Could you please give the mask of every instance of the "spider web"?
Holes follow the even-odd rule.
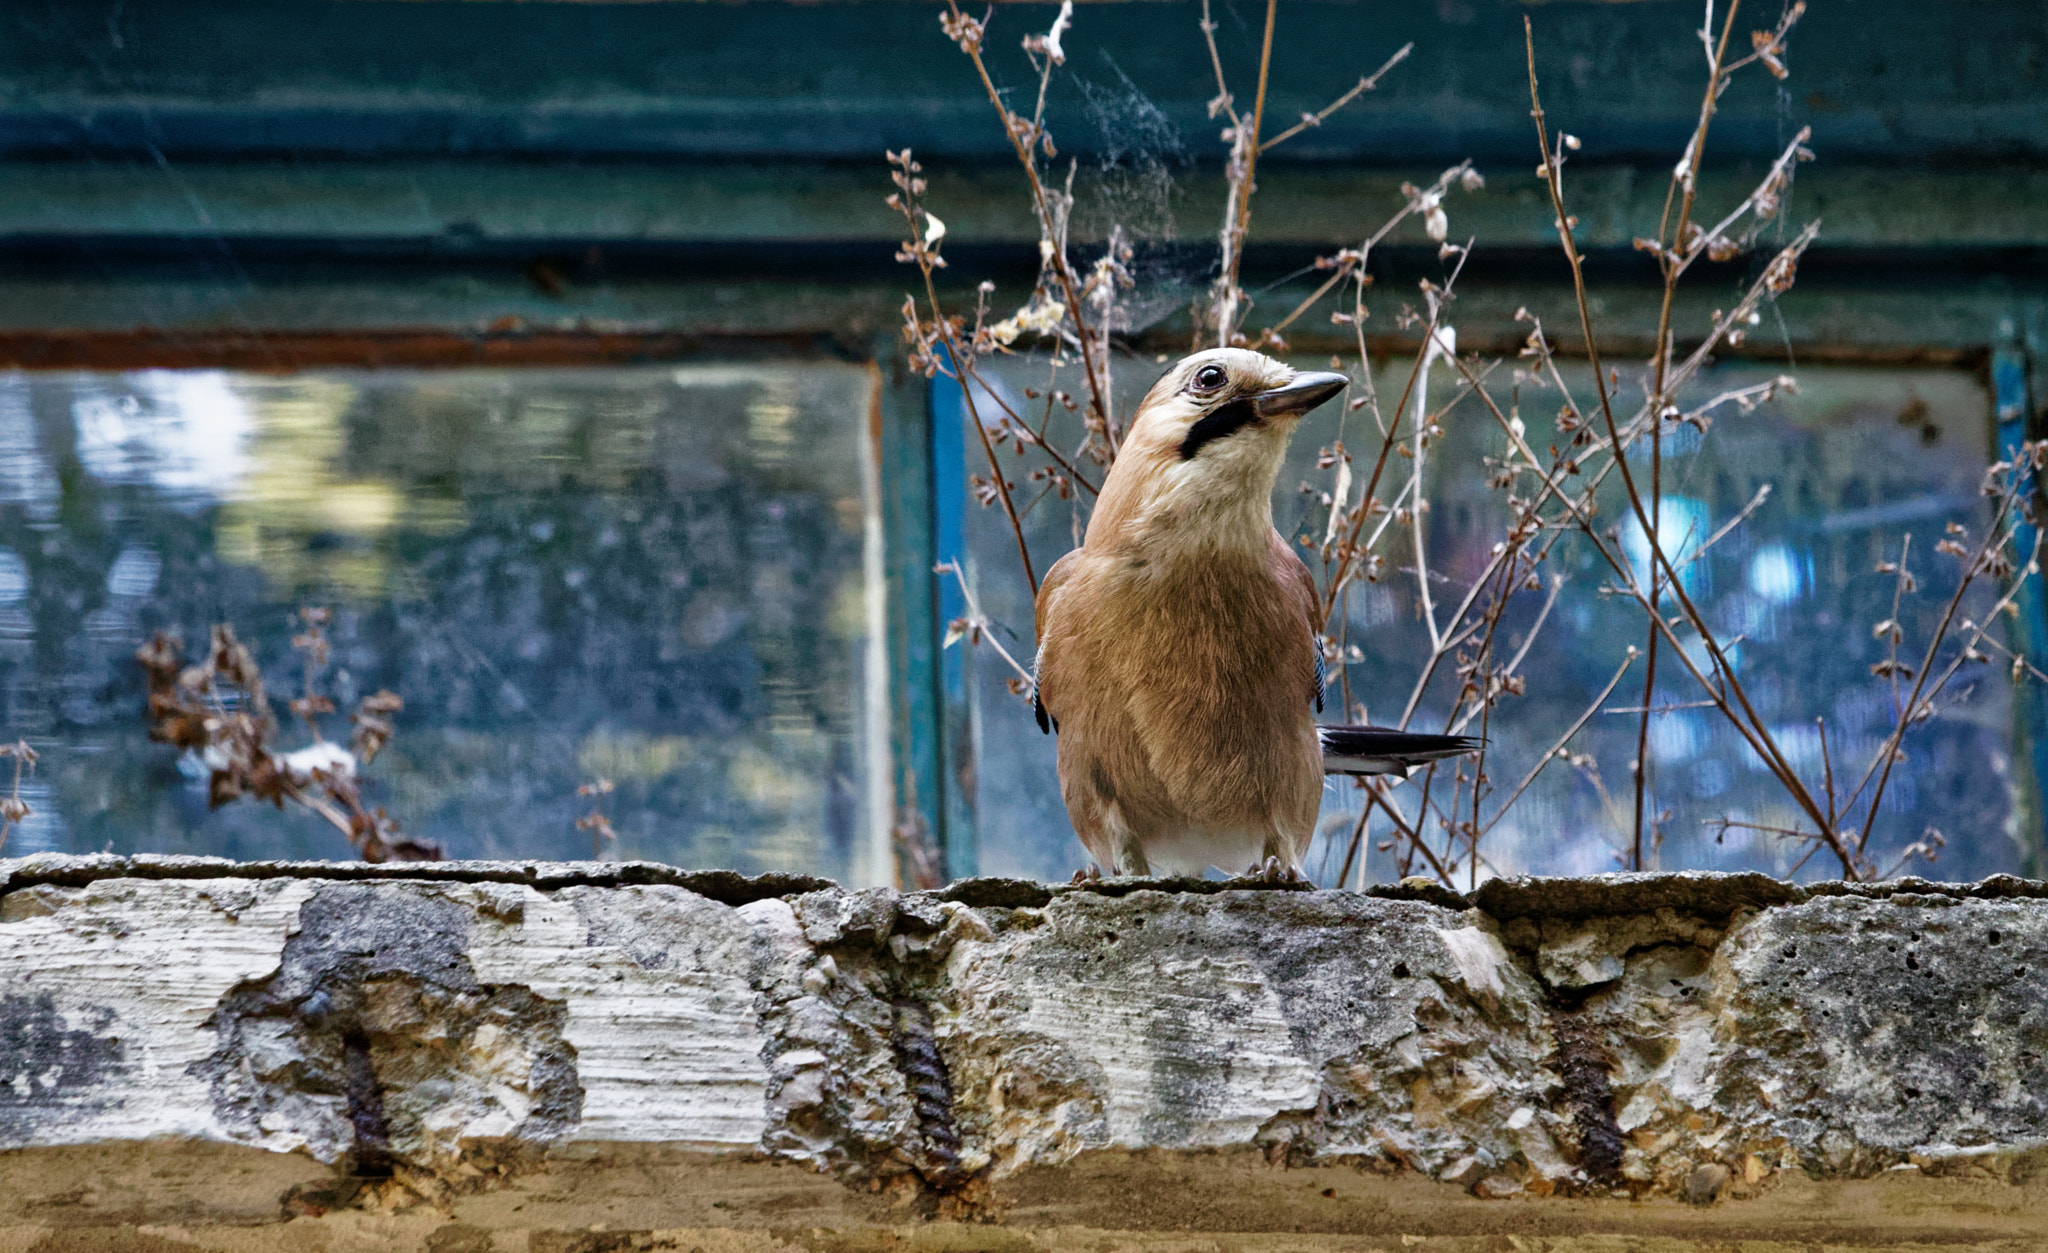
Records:
[[[1182,246],[1179,218],[1187,197],[1179,182],[1196,164],[1177,126],[1125,73],[1107,49],[1097,50],[1104,75],[1094,79],[1069,71],[1064,82],[1078,94],[1081,113],[1094,132],[1092,150],[1079,161],[1072,232],[1088,258],[1120,227],[1133,253],[1128,267],[1136,286],[1122,295],[1116,329],[1121,334],[1141,331],[1186,309],[1193,296],[1206,287],[1213,272],[1213,259],[1201,249]]]

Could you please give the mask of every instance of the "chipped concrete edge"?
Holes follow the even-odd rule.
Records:
[[[279,879],[520,884],[543,891],[569,887],[677,886],[732,907],[841,887],[835,881],[803,873],[775,871],[752,875],[725,869],[694,870],[648,861],[447,861],[374,864],[354,861],[242,861],[204,856],[40,853],[0,860],[0,894],[39,884],[73,887],[120,877],[150,880]],[[1910,876],[1870,884],[1835,880],[1794,883],[1755,872],[1681,871],[1575,876],[1514,876],[1491,879],[1468,893],[1422,879],[1368,887],[1362,895],[1376,899],[1416,901],[1458,910],[1475,908],[1496,919],[1614,917],[1670,909],[1707,917],[1841,896],[1876,900],[1915,894],[1959,899],[2048,899],[2048,882],[2001,874],[1974,882],[1932,881]],[[1062,895],[1083,893],[1117,898],[1139,890],[1211,896],[1225,891],[1312,891],[1310,883],[1277,883],[1258,878],[1118,877],[1054,884],[1005,877],[977,877],[924,892],[935,899],[975,906],[1039,907]]]

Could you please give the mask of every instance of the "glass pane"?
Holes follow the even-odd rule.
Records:
[[[1826,367],[1797,369],[1798,390],[1745,413],[1724,409],[1705,438],[1688,428],[1665,441],[1665,543],[1695,546],[1770,487],[1756,511],[1687,568],[1687,589],[1733,649],[1738,674],[1794,766],[1817,795],[1824,789],[1818,718],[1825,718],[1830,763],[1845,796],[1893,725],[1892,686],[1869,671],[1886,653],[1871,627],[1891,615],[1892,577],[1874,572],[1909,536],[1918,590],[1901,604],[1902,654],[1915,663],[1958,580],[1958,562],[1933,550],[1951,522],[1981,534],[1989,513],[1979,487],[1990,456],[1990,400],[1980,380],[1964,371]],[[1933,826],[1951,841],[1927,875],[1965,879],[2019,868],[2012,689],[2002,666],[1976,666],[1951,687],[1938,717],[1910,734],[1879,809],[1870,851],[1882,869]],[[1651,720],[1650,865],[1790,873],[1806,847],[1761,831],[1719,827],[1720,818],[1775,827],[1808,827],[1748,747],[1665,650]],[[1566,581],[1523,666],[1527,694],[1504,699],[1491,716],[1487,774],[1503,798],[1586,709],[1644,633],[1643,618],[1583,537],[1564,536],[1543,574]],[[1480,875],[1614,870],[1633,833],[1636,714],[1601,712],[1569,746],[1588,763],[1553,762],[1481,845]],[[994,872],[1064,875],[1086,862],[1057,795],[1052,741],[1039,735],[1026,705],[1006,691],[1001,661],[983,649],[974,656],[982,866]],[[1469,399],[1450,413],[1425,462],[1426,548],[1439,621],[1486,566],[1508,513],[1482,462],[1507,446],[1497,421]],[[1349,598],[1347,640],[1361,651],[1348,671],[1353,709],[1382,724],[1397,723],[1430,651],[1409,541],[1393,539],[1380,582],[1358,585]],[[1305,421],[1278,482],[1274,511],[1283,533],[1322,539],[1333,472],[1316,468],[1317,452],[1344,432],[1363,479],[1379,446],[1369,417],[1328,405]],[[1030,647],[1031,616],[1009,529],[998,511],[969,507],[966,547],[982,602],[1020,658]],[[1351,785],[1332,783],[1307,868],[1321,883],[1333,879],[1360,805]],[[1027,528],[1041,570],[1075,541],[1088,503],[1045,498],[1032,507]],[[1515,402],[1538,451],[1554,442],[1558,393],[1498,382],[1501,403]],[[1649,553],[1616,483],[1600,493],[1600,522],[1643,569]],[[1688,405],[1778,373],[1746,364],[1711,368],[1682,398]],[[1443,730],[1455,679],[1453,658],[1418,702],[1413,729]],[[1014,404],[1046,379],[1044,361],[1001,360],[991,376]],[[1546,593],[1526,592],[1511,600],[1497,639],[1516,649],[1540,612]],[[1640,708],[1644,674],[1640,659],[1604,707]],[[1385,363],[1376,382],[1390,409],[1409,377],[1409,361]],[[1127,365],[1116,387],[1134,403],[1161,367]],[[1433,409],[1452,393],[1458,376],[1440,365],[1429,376]],[[1965,599],[1960,616],[1982,618],[1997,594],[1986,584]],[[1395,456],[1380,495],[1392,497],[1412,463]],[[1801,867],[1803,877],[1840,873],[1824,853]],[[1580,370],[1565,380],[1590,405],[1590,375]],[[1393,876],[1387,855],[1372,853],[1369,879]],[[1867,789],[1842,823],[1861,828]],[[1647,456],[1631,459],[1647,490]],[[1346,721],[1334,699],[1324,720]]]
[[[406,700],[396,740],[369,770],[371,800],[456,857],[589,857],[577,785],[602,776],[618,785],[605,807],[620,842],[605,855],[863,878],[870,776],[887,780],[887,762],[866,760],[861,691],[873,636],[862,540],[880,526],[865,428],[874,375],[858,365],[822,363],[664,368],[316,372],[284,377],[212,372],[0,374],[0,735],[26,735],[45,757],[24,791],[37,812],[6,848],[214,853],[240,857],[348,857],[349,847],[324,823],[243,801],[209,813],[202,765],[145,739],[136,646],[156,629],[176,629],[198,651],[212,622],[231,621],[259,658],[278,706],[301,690],[290,613],[303,604],[336,610],[330,692],[345,711],[360,694],[388,687]]]

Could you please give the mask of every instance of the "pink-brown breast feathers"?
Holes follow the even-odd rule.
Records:
[[[1314,589],[1306,571],[1275,535],[1273,551],[1259,555],[1221,553],[1157,564],[1129,556],[1070,554],[1047,580],[1039,601],[1041,699],[1059,728],[1062,789],[1079,833],[1096,853],[1113,835],[1105,826],[1127,826],[1141,843],[1169,841],[1192,831],[1241,833],[1248,862],[1270,844],[1304,845],[1312,830],[1322,782],[1309,698],[1314,682]]]

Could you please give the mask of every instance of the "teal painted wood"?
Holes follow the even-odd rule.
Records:
[[[553,250],[558,270],[730,267],[747,245],[762,249],[756,260],[838,277],[850,265],[886,269],[904,223],[885,203],[886,169],[878,153],[872,160],[580,160],[572,164],[484,158],[346,160],[295,155],[290,161],[184,160],[169,168],[144,159],[0,161],[0,234],[18,254],[37,242],[91,241],[102,257],[161,264],[190,251],[167,243],[226,238],[258,265],[267,257],[328,255],[335,264],[525,264],[524,250]],[[2016,164],[1930,169],[1851,160],[1828,151],[1799,171],[1789,216],[1824,220],[1820,248],[1994,250],[2010,270],[2009,249],[2048,247],[2048,168]],[[1403,181],[1425,186],[1443,167],[1297,163],[1275,165],[1260,177],[1252,246],[1353,246],[1367,223],[1400,207]],[[1075,181],[1078,211],[1069,242],[1099,243],[1117,207],[1127,224],[1171,235],[1185,247],[1210,248],[1225,194],[1220,169],[1204,163],[1173,171],[1158,200],[1121,201],[1130,171],[1082,166]],[[926,166],[930,207],[946,221],[948,253],[968,243],[1035,250],[1038,230],[1017,166],[934,156]],[[1657,232],[1666,181],[1646,164],[1575,160],[1570,185],[1581,248],[1632,250],[1632,239]],[[1477,236],[1486,259],[1512,248],[1551,257],[1557,246],[1531,166],[1517,161],[1485,168],[1485,188],[1455,193],[1446,207],[1457,232]],[[1702,173],[1699,196],[1710,206],[1734,206],[1756,186],[1755,167],[1721,166]],[[1418,248],[1426,239],[1419,221],[1396,231],[1387,243]],[[811,253],[769,254],[792,245]]]
[[[942,628],[936,596],[930,386],[907,368],[899,338],[880,334],[872,341],[880,382],[880,433],[884,524],[888,557],[887,591],[891,640],[891,688],[895,797],[899,828],[914,830],[944,846],[946,781],[939,729],[942,719],[939,643]]]
[[[940,31],[934,3],[560,4],[360,3],[349,0],[127,0],[111,7],[66,0],[17,0],[0,10],[0,152],[42,159],[334,153],[356,157],[443,153],[537,156],[813,155],[869,160],[887,146],[1002,159],[1007,149],[970,67]],[[1785,88],[1760,71],[1745,74],[1721,103],[1715,151],[1728,158],[1764,156],[1809,120],[1826,158],[2039,157],[2048,151],[2048,34],[2038,0],[1981,0],[1966,7],[1901,0],[1813,4],[1790,44],[1794,77]],[[1371,97],[1287,145],[1286,159],[1532,161],[1519,6],[1489,3],[1377,4],[1292,0],[1280,10],[1269,119],[1320,108],[1409,40],[1416,51]],[[1696,0],[1624,4],[1556,3],[1531,7],[1551,122],[1589,139],[1587,160],[1652,155],[1667,168],[1695,123],[1703,72]],[[1193,157],[1221,163],[1197,3],[1084,5],[1065,38],[1069,66],[1048,105],[1061,151],[1097,156],[1138,123]],[[986,45],[998,84],[1022,90],[1032,79],[1019,41],[1052,24],[1052,4],[998,6]],[[1223,61],[1248,99],[1260,32],[1255,5],[1222,5],[1216,10]],[[1744,11],[1735,40],[1776,19],[1777,4]]]
[[[944,783],[941,842],[947,876],[957,878],[978,874],[979,850],[975,821],[978,736],[973,701],[972,668],[976,661],[971,644],[965,638],[940,651],[935,663],[941,704],[940,733]],[[933,497],[932,524],[936,562],[957,562],[970,578],[972,573],[966,531],[969,490],[962,392],[957,381],[941,373],[932,379],[929,392]],[[968,611],[957,577],[947,574],[936,577],[936,625],[941,633]]]
[[[2013,836],[2019,844],[2024,874],[2040,878],[2048,869],[2048,802],[2043,786],[2048,780],[2048,694],[2031,681],[2016,685],[2013,706],[2017,755],[2015,785],[2019,822]],[[1996,445],[2002,458],[2015,458],[2022,440],[2043,438],[2043,422],[2031,399],[2029,354],[2023,342],[2011,341],[1994,351],[1991,366],[1996,422]],[[2048,657],[2048,597],[2043,596],[2040,576],[2027,579],[2024,570],[2016,576],[2027,580],[2015,600],[2018,615],[2013,624],[2011,646],[2031,658]],[[2015,532],[2013,547],[2016,560],[2022,560],[2034,547],[2037,531],[2033,526],[2021,525]],[[2041,498],[2041,483],[2035,485],[2037,504]]]

